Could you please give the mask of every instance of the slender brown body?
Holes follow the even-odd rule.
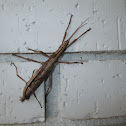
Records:
[[[69,42],[68,40],[66,41],[60,46],[58,50],[51,55],[47,61],[43,63],[43,64],[30,79],[26,84],[26,85],[23,92],[23,97],[19,100],[24,101],[25,99],[29,99],[30,95],[32,95],[42,83],[42,82],[48,78],[49,73],[53,70],[54,64],[58,61],[59,57],[63,54],[66,49]],[[28,88],[29,86],[30,88],[30,89]]]
[[[30,81],[26,82],[26,86],[25,86],[23,91],[23,95],[20,100],[22,103],[25,99],[29,99],[32,94],[36,95],[34,93],[37,89],[42,83],[44,81],[48,78],[50,74],[53,70],[54,66],[55,68],[55,63],[59,62],[59,58],[63,55],[65,50],[75,42],[82,36],[86,33],[92,29],[90,28],[75,39],[69,44],[70,39],[71,39],[76,32],[82,27],[85,25],[84,23],[86,20],[79,26],[69,38],[65,41],[64,42],[67,32],[67,31],[71,22],[72,16],[72,14],[67,28],[64,35],[62,43],[58,49],[50,56],[49,56],[45,53],[41,51],[43,54],[44,55],[48,56],[49,58],[48,60],[43,63],[42,64],[42,65],[36,72],[29,80]],[[26,81],[21,78],[17,73],[17,76],[23,80],[24,81]],[[19,56],[17,56],[21,58],[23,57]],[[30,61],[34,61],[32,60],[30,59]],[[24,58],[27,59],[29,58]],[[17,71],[17,68],[16,69]]]

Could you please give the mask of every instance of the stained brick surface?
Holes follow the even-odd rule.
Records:
[[[1,53],[16,52],[27,52],[26,47],[42,50],[48,52],[52,52],[56,50],[61,43],[63,35],[68,23],[70,17],[69,13],[74,14],[72,21],[67,37],[70,36],[79,24],[86,19],[90,17],[90,18],[87,22],[88,24],[77,33],[74,38],[75,38],[80,34],[90,27],[93,29],[90,32],[79,40],[80,41],[67,51],[86,51],[109,50],[124,50],[126,47],[126,30],[125,32],[126,27],[125,0],[108,0],[100,2],[97,0],[82,0],[78,2],[77,0],[68,0],[70,1],[64,0],[47,1],[33,0],[19,0],[21,1],[13,0],[2,0],[0,3],[1,6],[0,11],[0,18],[1,16],[0,25],[1,29],[0,30],[0,34],[3,34],[0,38],[1,43],[0,50]]]
[[[25,83],[16,76],[16,74],[15,67],[10,65],[10,63],[0,63],[0,78],[1,76],[0,83],[1,86],[0,91],[0,124],[4,124],[21,123],[29,123],[39,121],[44,121],[45,106],[44,105],[44,94],[43,85],[37,90],[36,94],[41,103],[43,107],[42,110],[40,107],[38,103],[34,97],[32,95],[29,101],[24,101],[22,104],[19,100],[21,96],[22,98],[23,89],[25,85]],[[27,81],[31,76],[32,70],[40,66],[32,63],[28,63],[24,62],[25,63],[15,63],[19,69],[19,74]]]
[[[61,90],[62,108],[62,115],[67,118],[72,119],[82,119],[101,118],[105,118],[117,116],[122,116],[126,115],[126,91],[125,93],[126,87],[126,83],[125,85],[126,80],[125,76],[126,68],[126,62],[124,61],[89,61],[91,62],[86,62],[82,65],[61,65],[60,69],[61,71],[61,86],[62,92]]]

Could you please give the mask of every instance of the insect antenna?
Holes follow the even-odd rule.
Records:
[[[90,18],[88,18],[80,24],[75,31],[75,30],[74,33],[68,38],[68,42],[73,36],[80,28],[87,24],[87,23],[85,23]],[[85,24],[84,23],[85,23]]]
[[[69,47],[78,40],[78,39],[92,29],[90,27],[87,31],[83,32],[80,36],[75,39],[69,44],[67,48]]]

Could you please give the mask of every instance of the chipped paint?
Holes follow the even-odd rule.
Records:
[[[76,7],[79,11],[79,6],[80,6],[78,2],[76,5],[75,3],[75,9]]]

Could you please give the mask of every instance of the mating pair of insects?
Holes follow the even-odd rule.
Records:
[[[85,23],[88,19],[81,23],[73,33],[67,40],[65,40],[67,33],[67,31],[70,25],[71,21],[73,15],[71,15],[69,22],[63,37],[62,43],[59,47],[53,54],[49,56],[49,55],[41,51],[34,50],[30,49],[27,50],[29,50],[40,53],[45,56],[48,57],[48,60],[42,63],[43,62],[39,62],[31,59],[16,55],[17,54],[12,54],[15,56],[25,59],[29,61],[31,61],[42,64],[42,65],[37,71],[33,71],[33,75],[32,76],[27,83],[23,78],[18,75],[18,71],[16,66],[17,65],[13,64],[15,66],[16,70],[16,75],[26,83],[26,84],[23,91],[23,95],[20,100],[22,103],[25,100],[29,99],[32,94],[33,94],[40,105],[41,109],[42,108],[41,104],[38,99],[35,93],[35,92],[40,85],[47,80],[48,77],[49,79],[49,83],[48,88],[46,92],[45,97],[47,97],[47,96],[51,90],[52,84],[52,76],[53,68],[54,68],[56,63],[58,62],[59,63],[64,63],[68,64],[79,63],[83,63],[81,62],[71,62],[59,61],[59,58],[63,55],[65,50],[78,40],[78,39],[92,29],[90,28],[86,31],[81,34],[80,36],[75,39],[70,43],[69,42],[70,40],[77,31],[86,24],[87,23]]]

